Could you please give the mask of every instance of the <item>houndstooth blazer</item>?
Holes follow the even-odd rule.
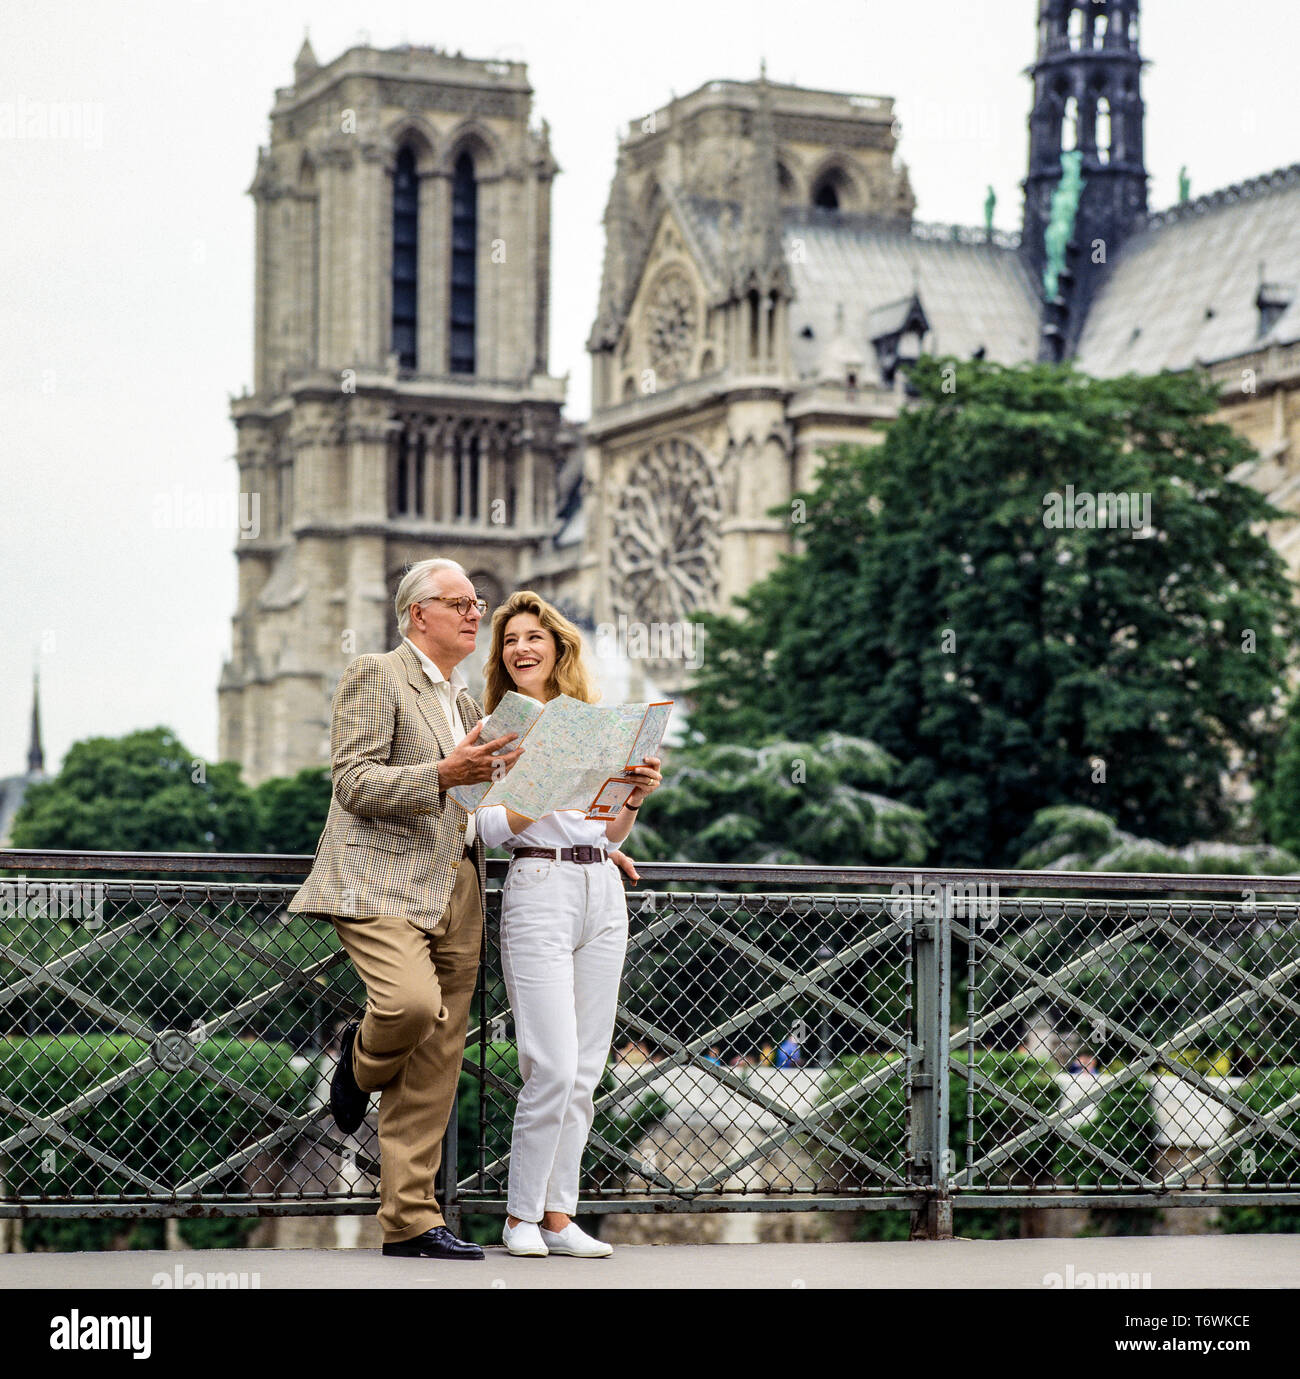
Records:
[[[332,799],[310,875],[288,904],[289,912],[349,919],[401,915],[422,929],[432,929],[445,914],[463,850],[468,812],[438,788],[437,764],[457,746],[446,714],[413,649],[404,643],[390,652],[361,654],[346,667],[334,696],[331,723]],[[464,690],[456,701],[467,732],[483,716],[479,704]],[[482,894],[486,891],[485,846],[477,837],[472,851]]]

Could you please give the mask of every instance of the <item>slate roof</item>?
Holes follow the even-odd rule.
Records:
[[[1143,229],[1128,239],[1100,288],[1079,339],[1074,362],[1094,377],[1176,370],[1236,357],[1267,346],[1300,341],[1300,292],[1295,291],[1300,273],[1300,168],[1297,164],[1150,215]],[[1256,303],[1262,280],[1290,295],[1290,306],[1267,328]]]
[[[879,311],[917,295],[932,328],[925,344],[929,352],[969,357],[982,347],[988,359],[1010,364],[1033,359],[1037,352],[1038,304],[1031,276],[1021,261],[1013,239],[999,233],[990,243],[981,231],[916,224],[910,232],[884,225],[875,217],[799,207],[782,209],[783,241],[796,294],[791,310],[792,356],[797,374],[811,377],[821,373],[824,350],[836,337],[837,306],[844,307],[844,334],[862,350],[869,378],[876,362],[870,340]],[[695,243],[703,250],[706,274],[718,273],[727,258],[722,223],[728,205],[738,217],[739,207],[723,201],[683,196],[677,202],[690,215]]]

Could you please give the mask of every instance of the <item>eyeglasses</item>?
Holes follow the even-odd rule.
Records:
[[[481,617],[486,614],[487,604],[482,598],[472,599],[467,596],[454,597],[438,596],[432,596],[427,599],[421,600],[420,603],[437,601],[454,606],[459,616],[466,616],[471,606],[476,607]]]

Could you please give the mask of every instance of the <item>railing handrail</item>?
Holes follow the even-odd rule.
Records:
[[[887,867],[645,862],[635,863],[642,881],[692,881],[729,883],[822,884],[884,886],[896,884],[966,886],[996,884],[1000,890],[1022,890],[1158,892],[1245,892],[1300,895],[1300,874],[1285,875],[1083,872],[1052,870],[984,869],[891,866]],[[315,858],[307,854],[204,853],[103,851],[0,848],[0,871],[100,871],[191,872],[214,874],[269,874],[305,877]],[[488,875],[503,876],[507,863],[505,859],[488,858]]]

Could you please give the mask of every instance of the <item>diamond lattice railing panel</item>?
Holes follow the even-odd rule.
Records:
[[[909,933],[876,899],[839,896],[655,894],[631,896],[630,935],[610,1065],[596,1098],[596,1117],[582,1172],[583,1196],[739,1194],[854,1194],[907,1190],[907,1034],[911,1013]],[[504,1196],[509,1172],[509,1128],[520,1084],[494,923],[489,924],[483,987],[489,1055],[483,1071],[484,1154],[459,1186],[465,1198]],[[478,1046],[470,1050],[469,1065],[479,1071]]]
[[[339,1027],[364,1008],[365,990],[329,923],[287,916],[291,886],[163,881],[4,882],[0,915],[0,1201],[91,1205],[238,1199],[377,1202],[377,1104],[356,1136],[340,1136],[326,1107]],[[955,1192],[1297,1191],[1300,1187],[1300,913],[1294,905],[1167,901],[1133,895],[1120,899],[998,901],[992,916],[953,917],[949,1162]],[[667,892],[630,893],[631,927],[615,1035],[581,1175],[584,1199],[860,1196],[913,1193],[914,1060],[928,1033],[916,1025],[913,921],[874,896]],[[466,1203],[505,1200],[519,1069],[497,945],[500,891],[490,890],[483,965],[461,1086],[455,1181]]]
[[[13,883],[0,930],[0,1197],[19,1202],[122,1202],[250,1198],[374,1196],[377,1186],[373,1125],[350,1144],[338,1134],[327,1112],[328,1079],[334,1064],[330,1033],[365,998],[329,924],[289,916],[284,908],[293,887],[118,882]]]
[[[957,919],[955,944],[964,939],[969,1008],[963,1030],[953,1035],[952,1139],[957,1189],[1050,1192],[1294,1188],[1300,1183],[1300,926],[1295,905],[1253,905],[1130,898],[1123,900],[1002,900],[991,918]]]

